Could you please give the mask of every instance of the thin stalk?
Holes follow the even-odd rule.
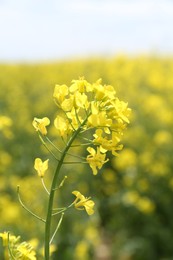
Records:
[[[39,133],[39,137],[41,141],[44,146],[50,153],[50,155],[51,153],[53,157],[58,161],[59,161],[58,157],[51,151],[45,142],[40,134]]]
[[[88,118],[86,118],[76,131],[73,134],[67,143],[67,144],[62,153],[60,158],[56,169],[54,175],[52,182],[48,204],[47,214],[45,228],[45,260],[49,260],[50,252],[50,247],[49,249],[50,243],[50,237],[51,227],[52,213],[54,198],[55,192],[56,190],[57,180],[66,155],[71,146],[71,145],[76,138],[80,132],[82,128],[82,126],[86,123],[87,119]]]
[[[18,198],[19,202],[23,208],[33,216],[38,219],[45,223],[46,221],[42,218],[38,216],[25,206],[20,197],[19,190],[19,186],[17,186],[17,190]]]
[[[68,207],[56,209],[58,210],[60,210],[52,214],[52,216],[59,214],[65,211],[74,205],[75,202],[72,202]],[[55,210],[54,208],[53,210]]]
[[[85,159],[85,157],[80,156],[70,153],[67,152],[67,155],[77,158],[81,159]]]
[[[59,229],[63,219],[64,213],[63,214],[62,212],[61,217],[58,223],[54,233],[52,236],[51,241],[50,239],[50,244],[51,244],[58,230]]]
[[[87,142],[89,143],[78,144],[70,146],[73,148],[73,147],[86,146],[93,144],[92,142]]]
[[[59,152],[62,153],[62,152],[50,139],[46,136],[47,141]]]
[[[64,137],[61,136],[61,138],[65,146],[67,145],[66,141],[65,141]]]
[[[62,151],[57,147],[56,147],[52,141],[47,137],[46,136],[47,141],[59,152],[61,153],[64,151]],[[82,159],[83,158],[85,157],[81,157],[70,153],[67,153],[68,155],[78,158]],[[65,143],[66,146],[66,144],[63,138],[63,142]],[[43,143],[44,146],[47,144]],[[71,147],[73,147],[72,145]],[[43,142],[44,142],[44,141],[43,140]],[[46,148],[47,148],[47,147],[46,146]]]
[[[78,138],[82,139],[91,143],[92,145],[93,141],[90,139],[86,138],[79,135]]]
[[[41,179],[43,187],[48,195],[50,195],[50,193],[47,188],[44,182],[44,179],[42,177]]]
[[[76,109],[75,110],[75,114],[78,124],[81,125],[81,123],[78,116]]]
[[[70,162],[63,162],[63,164],[85,164],[89,162],[77,161],[72,161]]]
[[[57,210],[61,211],[66,209],[66,207],[61,207],[63,208],[54,208],[51,210],[55,211],[59,211]]]
[[[52,216],[54,216],[64,212],[65,210],[66,212],[66,208],[64,209],[63,209],[54,213],[52,213]]]
[[[8,237],[8,251],[12,260],[16,260],[11,250],[10,245],[10,234],[9,231],[7,235]]]

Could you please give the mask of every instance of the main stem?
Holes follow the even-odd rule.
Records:
[[[55,193],[56,189],[57,181],[60,171],[61,168],[64,161],[64,159],[67,153],[73,142],[82,129],[82,126],[86,123],[87,119],[87,117],[74,133],[68,142],[62,153],[56,169],[53,179],[50,191],[50,194],[48,204],[47,214],[45,226],[45,260],[49,260],[50,252],[50,237],[51,227],[52,213],[54,198]]]

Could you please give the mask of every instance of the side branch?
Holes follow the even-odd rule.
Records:
[[[20,187],[18,184],[17,189],[17,193],[19,202],[23,208],[33,216],[38,219],[45,223],[46,221],[42,218],[38,216],[25,206],[21,199],[19,191]]]

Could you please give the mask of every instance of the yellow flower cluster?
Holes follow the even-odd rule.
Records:
[[[124,130],[129,120],[130,109],[128,108],[128,104],[118,99],[114,88],[109,85],[102,85],[101,79],[98,80],[93,84],[88,83],[83,77],[78,80],[73,80],[70,88],[65,85],[56,85],[53,96],[56,104],[63,111],[63,115],[57,115],[54,124],[58,131],[58,134],[64,138],[68,136],[78,129],[82,132],[91,129],[95,130],[94,135],[93,133],[94,138],[91,142],[91,144],[97,146],[96,151],[93,147],[88,147],[89,154],[86,159],[93,171],[93,174],[97,174],[97,168],[100,169],[105,162],[109,161],[106,158],[106,152],[111,151],[113,155],[117,155],[116,151],[122,149],[122,145],[119,144]]]
[[[113,86],[109,85],[102,85],[102,79],[98,79],[95,83],[91,84],[83,78],[79,78],[79,80],[73,80],[71,85],[69,87],[65,85],[56,85],[54,90],[53,97],[58,108],[58,113],[54,121],[54,125],[57,131],[58,136],[62,138],[66,146],[65,153],[62,158],[64,158],[70,147],[76,138],[80,137],[80,143],[87,146],[87,152],[89,153],[84,159],[77,155],[82,161],[80,162],[87,162],[91,168],[95,176],[105,163],[108,162],[107,152],[111,152],[115,156],[117,155],[117,151],[122,149],[123,146],[120,143],[126,125],[129,121],[130,110],[127,103],[120,101],[116,95],[116,92]],[[74,203],[75,209],[85,209],[90,216],[94,213],[93,206],[94,208],[94,202],[88,198],[85,198],[79,191],[74,191],[73,194],[77,197]],[[47,117],[41,118],[43,119],[34,118],[33,123],[35,130],[39,132],[42,136],[41,138],[49,140],[46,136],[47,134],[47,127],[50,123],[50,121]],[[45,172],[48,168],[48,160],[42,162],[41,158],[36,158],[34,167],[40,177],[43,178]],[[88,131],[91,130],[91,138],[88,137]],[[62,153],[62,151],[57,147],[58,152]]]
[[[56,85],[54,91],[53,96],[56,104],[63,113],[57,115],[54,121],[54,125],[60,137],[65,138],[71,137],[72,133],[78,130],[80,133],[92,129],[96,130],[93,135],[94,137],[90,144],[97,146],[96,150],[92,147],[88,147],[89,154],[86,159],[93,171],[93,174],[96,175],[98,171],[108,160],[106,157],[106,152],[111,151],[113,155],[117,155],[116,151],[121,150],[123,146],[119,143],[120,141],[127,123],[129,123],[130,108],[128,108],[128,104],[118,99],[114,88],[109,85],[102,85],[102,80],[100,79],[93,84],[88,83],[83,77],[78,80],[73,80],[71,86],[69,87],[65,85]],[[43,135],[47,134],[46,126],[50,125],[50,121],[47,117],[41,118],[43,119],[34,118],[33,127]]]
[[[9,259],[27,260],[36,260],[36,254],[32,247],[29,243],[25,242],[20,243],[20,238],[19,236],[17,237],[13,235],[11,235],[7,232],[3,232],[5,233],[0,233],[0,237],[2,238],[3,244],[3,245],[8,252]]]

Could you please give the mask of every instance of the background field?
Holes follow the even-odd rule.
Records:
[[[26,205],[39,214],[45,215],[46,198],[39,179],[33,167],[35,157],[45,158],[50,157],[51,165],[48,175],[52,175],[55,166],[53,161],[41,144],[32,126],[32,118],[47,116],[53,121],[56,114],[56,108],[52,96],[55,84],[70,84],[71,80],[83,76],[90,82],[94,82],[100,77],[105,84],[110,84],[114,86],[120,99],[127,101],[132,109],[131,122],[125,133],[123,141],[124,149],[119,153],[119,157],[112,159],[97,176],[93,177],[91,170],[88,166],[72,167],[65,167],[61,176],[67,175],[68,179],[63,188],[62,197],[57,199],[59,203],[67,203],[72,200],[71,192],[74,187],[78,187],[85,193],[91,194],[92,198],[96,201],[96,214],[89,218],[86,213],[71,210],[65,217],[64,222],[56,241],[58,245],[60,259],[88,260],[93,259],[144,260],[173,259],[173,129],[173,58],[168,58],[139,56],[135,58],[121,56],[111,59],[96,59],[69,61],[50,64],[18,65],[0,65],[0,232],[9,230],[17,235],[21,235],[23,240],[33,240],[33,245],[38,245],[39,252],[44,232],[43,225],[22,209],[17,200],[16,187],[19,183],[22,198]],[[53,139],[57,144],[56,132],[50,130]],[[2,259],[2,247],[0,243],[0,259]],[[49,177],[45,180],[49,185]]]

